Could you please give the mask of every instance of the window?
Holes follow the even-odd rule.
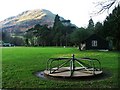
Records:
[[[93,40],[92,42],[92,46],[95,47],[97,47],[97,40]]]

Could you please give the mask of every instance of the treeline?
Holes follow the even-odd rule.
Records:
[[[25,34],[25,38],[26,46],[71,46],[75,45],[76,46],[80,46],[80,43],[92,34],[94,33],[94,23],[91,17],[90,21],[89,19],[89,24],[87,29],[83,28],[78,28],[75,26],[70,24],[70,20],[67,20],[61,21],[59,16],[57,14],[54,21],[54,24],[52,28],[48,28],[48,26],[46,25],[40,25],[38,24],[36,25],[32,28],[27,30]]]
[[[76,27],[70,24],[70,20],[68,20],[60,21],[60,18],[57,14],[54,21],[54,24],[52,28],[48,28],[48,26],[46,25],[40,25],[38,24],[33,27],[35,28],[28,29],[25,34],[25,39],[27,47],[28,46],[69,46],[67,45],[71,46],[72,43],[70,41],[70,36],[73,31],[76,30]]]
[[[102,36],[106,38],[108,40],[113,43],[114,49],[120,50],[120,7],[118,4],[118,7],[117,7],[113,10],[111,14],[109,14],[109,15],[104,22],[103,27],[103,31],[102,34],[103,32]]]
[[[113,48],[111,49],[120,50],[120,6],[119,5],[116,7],[115,8],[112,12],[112,13],[108,15],[110,16],[107,16],[103,23],[103,25],[99,23],[95,24],[98,25],[96,26],[95,27],[95,33],[99,35],[109,41],[109,46]],[[97,28],[96,29],[97,26],[99,27]]]
[[[89,23],[87,27],[88,28],[78,28],[73,25],[70,24],[70,20],[67,20],[61,21],[59,15],[56,15],[55,18],[53,27],[50,27],[50,28],[46,25],[40,25],[38,24],[34,26],[34,27],[27,30],[24,34],[24,38],[14,37],[12,37],[12,40],[10,40],[13,44],[15,43],[17,45],[36,46],[71,46],[75,45],[76,46],[80,46],[80,42],[81,43],[88,37],[93,34],[96,34],[105,39],[109,41],[109,46],[113,47],[111,48],[113,49],[120,50],[120,6],[118,6],[111,12],[113,13],[109,14],[103,23],[97,22],[95,25],[91,17],[90,21],[89,19]],[[5,40],[6,36],[4,32],[3,33],[3,41]],[[7,40],[11,38],[7,38],[6,40]]]
[[[80,46],[80,42],[81,43],[88,37],[93,34],[96,34],[105,39],[108,41],[109,41],[109,47],[110,45],[113,49],[120,50],[120,6],[118,6],[111,12],[113,13],[109,14],[103,23],[97,22],[95,25],[91,17],[90,21],[89,19],[89,23],[87,27],[88,28],[77,28],[73,26],[69,25],[65,25],[65,23],[69,23],[70,22],[69,20],[66,22],[60,21],[60,18],[57,14],[54,21],[54,24],[52,28],[48,28],[47,25],[42,26],[40,25],[35,25],[35,27],[28,30],[25,35],[26,39],[26,43],[29,47],[30,45],[37,46],[35,45],[40,46],[74,46],[72,45]]]

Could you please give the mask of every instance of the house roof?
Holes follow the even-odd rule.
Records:
[[[96,34],[93,34],[91,35],[86,39],[82,41],[86,41],[92,38],[97,38],[95,39],[99,38],[105,41],[107,41],[105,39]]]

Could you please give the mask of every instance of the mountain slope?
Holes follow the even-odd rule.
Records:
[[[19,15],[8,18],[3,21],[0,22],[0,26],[3,26],[1,27],[0,28],[2,28],[2,30],[6,30],[11,32],[26,31],[27,29],[32,27],[37,24],[43,25],[46,24],[50,27],[52,27],[54,22],[55,14],[53,14],[53,13],[49,11],[44,9],[40,10],[41,9],[38,9],[34,10],[30,10],[23,12],[20,14]],[[61,19],[63,19],[62,17]]]

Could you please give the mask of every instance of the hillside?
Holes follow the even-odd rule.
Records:
[[[54,14],[51,12],[47,10],[43,9],[37,9],[35,10],[30,10],[23,12],[20,14],[19,14],[16,16],[11,17],[4,20],[0,22],[0,27],[1,25],[0,30],[2,27],[2,30],[6,30],[10,32],[21,32],[21,31],[23,32],[27,30],[27,29],[32,27],[37,24],[43,25],[46,24],[50,27],[52,27],[54,22],[55,14]],[[60,18],[63,20],[64,20],[62,17]]]

